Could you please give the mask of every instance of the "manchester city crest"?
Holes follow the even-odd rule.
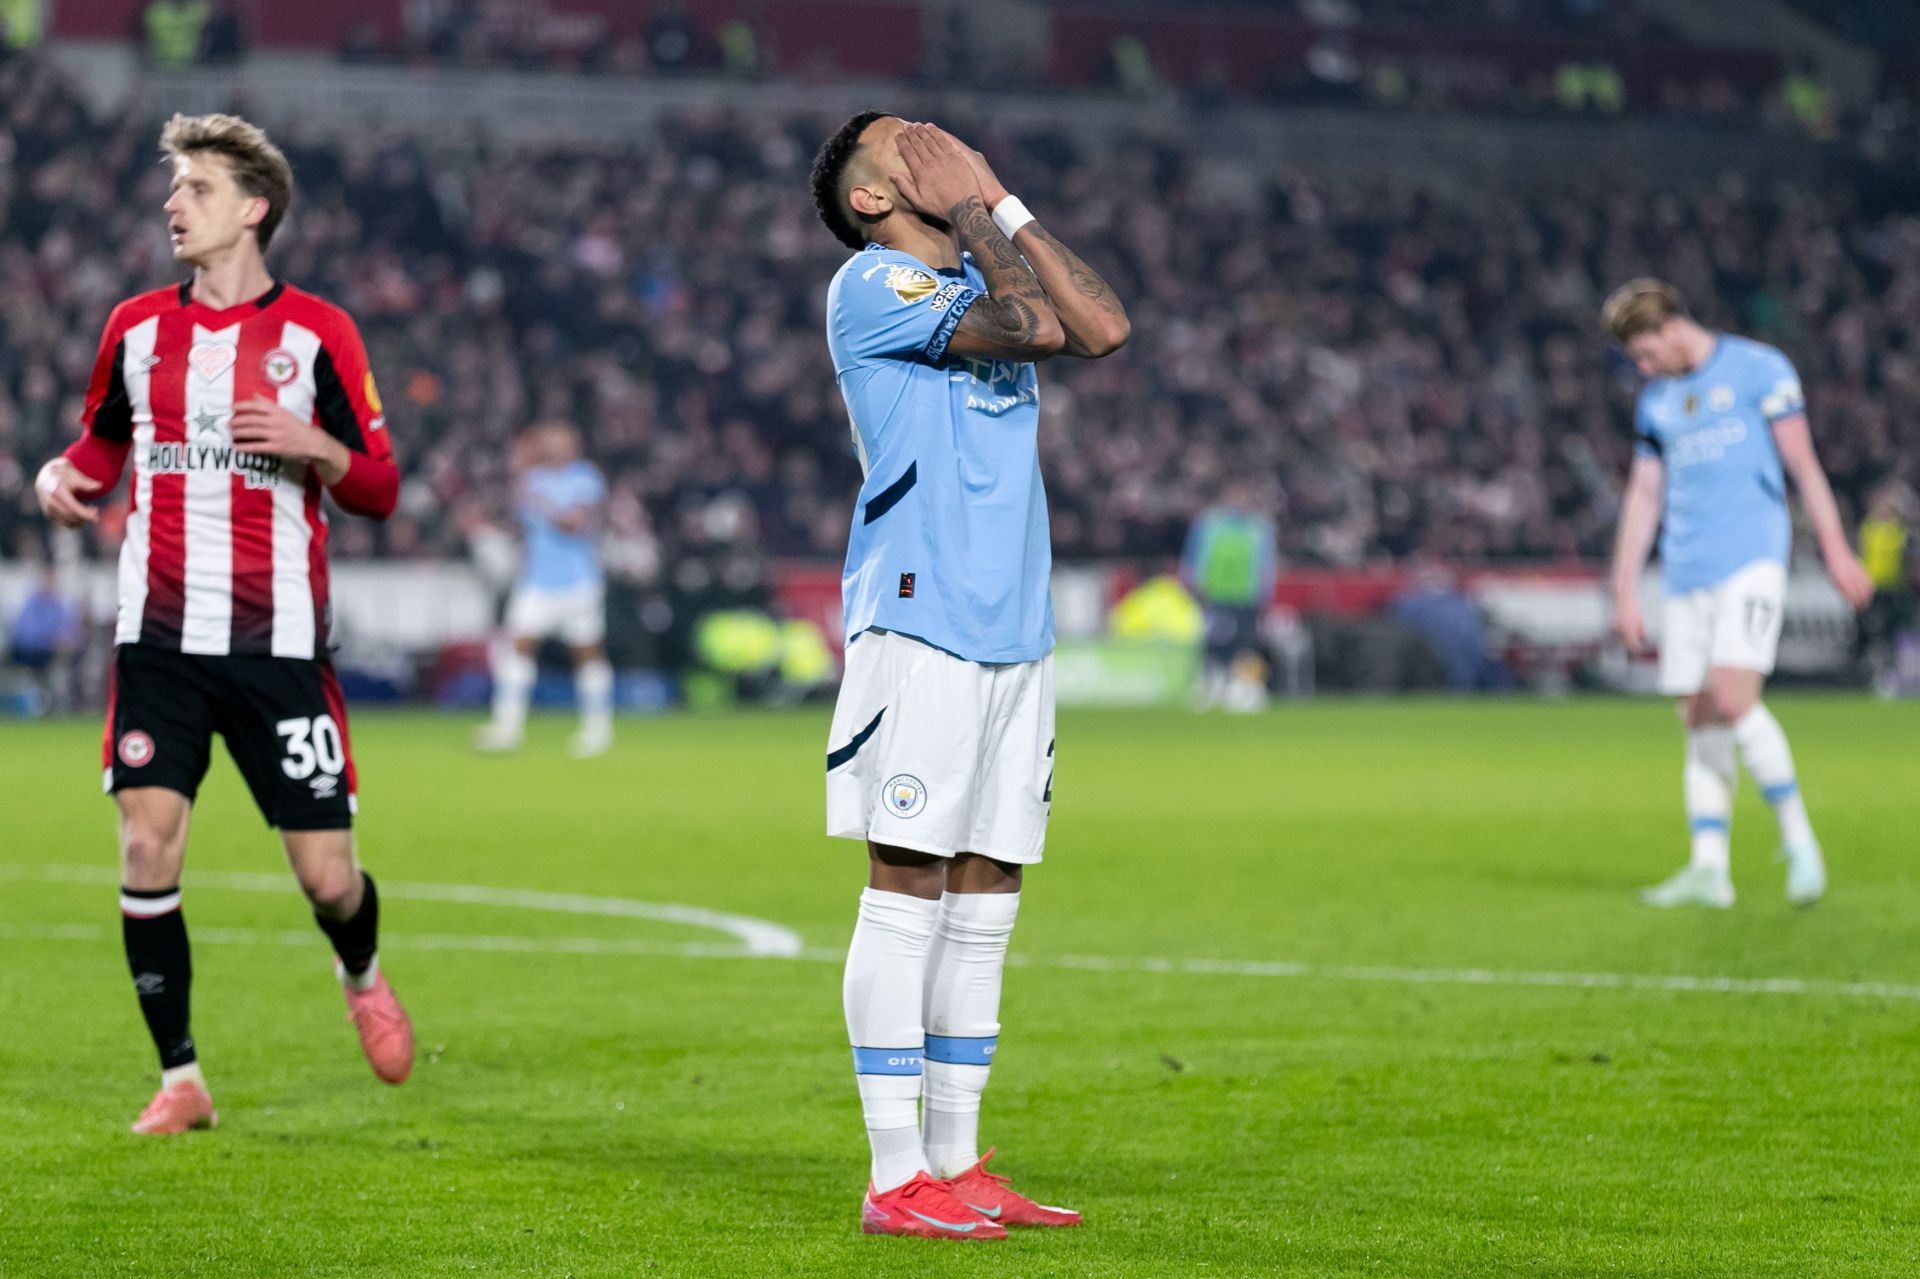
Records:
[[[887,808],[895,817],[910,818],[918,815],[925,807],[927,796],[926,786],[916,777],[909,774],[899,774],[887,780],[883,786],[882,797]]]

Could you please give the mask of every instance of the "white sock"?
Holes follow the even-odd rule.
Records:
[[[335,965],[336,976],[343,986],[357,992],[371,989],[378,980],[379,970],[377,953],[362,974],[356,976],[347,972],[343,964],[336,958]]]
[[[1775,813],[1783,844],[1790,849],[1815,843],[1815,837],[1797,783],[1794,765],[1786,735],[1771,712],[1762,704],[1757,704],[1733,726],[1732,733],[1748,771]]]
[[[509,647],[495,659],[493,671],[494,689],[492,704],[493,723],[504,731],[516,735],[523,731],[529,702],[537,673],[535,659]]]
[[[891,1190],[928,1168],[917,1126],[925,1030],[921,1012],[928,953],[941,903],[902,894],[883,892],[870,887],[863,890],[843,980],[843,1002],[866,1126],[872,1149],[871,1182],[876,1191]]]
[[[181,1066],[162,1070],[161,1089],[169,1088],[184,1081],[193,1081],[205,1088],[206,1084],[197,1060]]]
[[[1683,788],[1691,835],[1690,865],[1724,872],[1730,865],[1730,822],[1737,779],[1732,730],[1716,725],[1688,730]]]
[[[592,732],[611,732],[614,671],[606,659],[596,659],[577,667],[575,676],[576,690],[580,709],[582,730]]]
[[[942,898],[926,974],[925,1016],[926,1020],[925,1100],[923,1135],[927,1159],[935,1176],[945,1178],[959,1174],[977,1162],[979,1114],[1000,1027],[998,1014],[1006,956],[1019,905],[1019,893],[946,894]]]

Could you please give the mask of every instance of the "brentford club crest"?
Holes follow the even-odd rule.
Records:
[[[121,762],[128,767],[137,768],[146,765],[153,757],[155,750],[153,739],[143,731],[135,730],[122,735],[118,744],[118,755]]]
[[[283,349],[270,350],[262,359],[262,373],[268,381],[277,386],[288,386],[299,376],[300,368],[297,358],[290,352]]]

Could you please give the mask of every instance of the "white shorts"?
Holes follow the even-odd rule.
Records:
[[[510,598],[506,616],[506,630],[515,638],[545,639],[555,636],[574,648],[599,646],[605,637],[604,587],[596,582],[557,590],[524,585],[516,586]]]
[[[1702,691],[1710,667],[1724,667],[1772,673],[1781,633],[1786,585],[1786,568],[1776,561],[1756,561],[1712,587],[1665,599],[1660,640],[1659,683],[1662,694],[1684,696]]]
[[[1041,861],[1051,801],[1055,715],[1052,656],[1025,663],[991,665],[969,662],[906,636],[869,630],[852,642],[829,736],[827,763],[827,831],[830,836],[866,840],[946,857],[966,851],[1010,863],[1032,864]]]

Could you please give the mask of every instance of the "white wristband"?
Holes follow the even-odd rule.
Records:
[[[1035,220],[1022,201],[1016,197],[1007,195],[992,210],[992,219],[1004,236],[1011,241],[1019,230]]]

